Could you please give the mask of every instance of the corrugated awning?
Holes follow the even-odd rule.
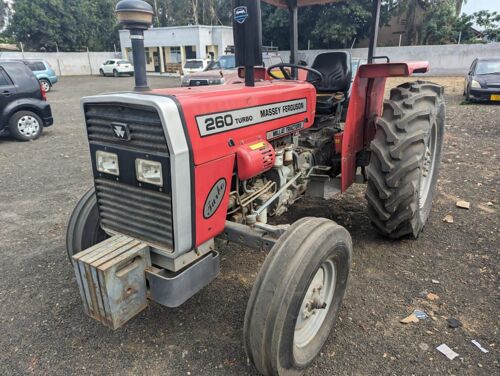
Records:
[[[299,7],[314,5],[318,5],[332,3],[344,1],[347,1],[345,0],[297,0],[297,3]],[[286,0],[263,0],[263,1],[272,5],[285,8],[288,6]]]

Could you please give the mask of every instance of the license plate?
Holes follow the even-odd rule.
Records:
[[[500,94],[493,94],[490,96],[490,100],[493,101],[500,101]]]

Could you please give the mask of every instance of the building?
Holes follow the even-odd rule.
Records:
[[[180,73],[183,65],[187,59],[202,59],[211,58],[216,59],[223,54],[227,47],[234,44],[232,27],[224,26],[214,26],[195,25],[191,26],[165,27],[153,28],[145,31],[144,39],[144,43],[146,51],[146,68],[148,72],[167,73]],[[122,52],[122,56],[132,62],[131,42],[128,30],[120,30],[120,41]]]

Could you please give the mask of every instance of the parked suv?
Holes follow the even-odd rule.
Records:
[[[110,75],[117,77],[124,74],[132,76],[134,75],[134,67],[129,61],[121,59],[110,59],[102,64],[99,71],[101,76]]]
[[[45,91],[31,70],[23,62],[9,61],[0,62],[0,135],[9,134],[15,138],[24,141],[36,139],[42,134],[43,128],[53,124],[53,119],[50,106],[46,101]]]
[[[49,92],[54,84],[58,82],[58,77],[55,72],[52,68],[46,61],[42,60],[24,60],[23,62],[31,69],[39,81],[43,88],[45,92]]]

